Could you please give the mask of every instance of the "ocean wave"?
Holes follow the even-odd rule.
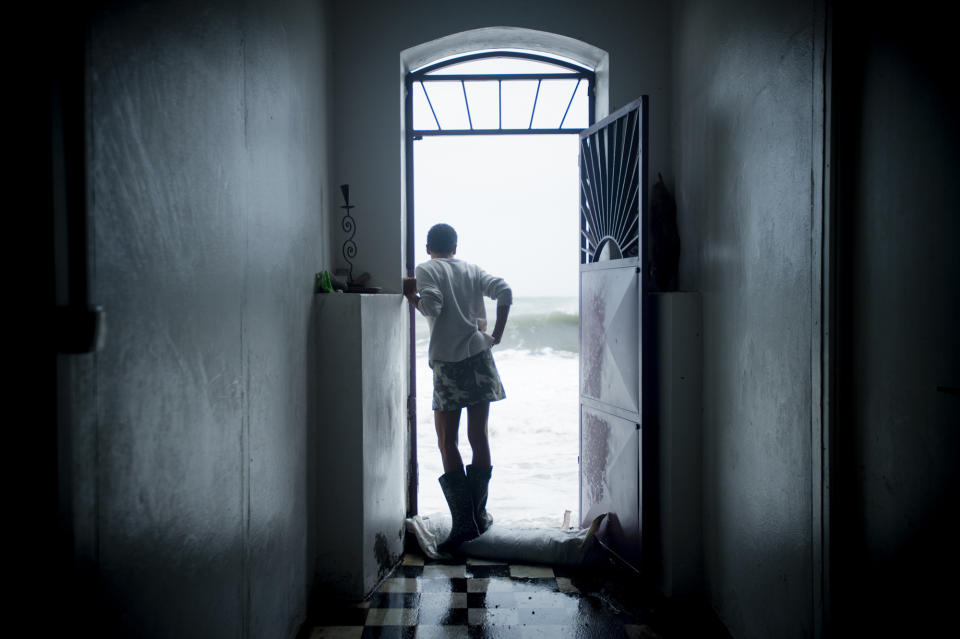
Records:
[[[556,311],[542,313],[523,313],[511,314],[501,344],[497,347],[498,351],[514,350],[537,354],[575,354],[579,352],[578,314]],[[417,339],[417,349],[426,349],[429,341],[427,322],[418,322]]]
[[[566,352],[571,353],[579,353],[579,319],[577,314],[555,311],[541,313],[519,313],[509,318],[507,328],[500,346],[500,350],[521,350],[534,353]]]
[[[545,313],[520,313],[512,314],[510,318],[514,323],[523,326],[541,326],[550,324],[554,324],[560,326],[568,326],[577,327],[579,323],[579,318],[578,314],[559,311],[554,311]]]

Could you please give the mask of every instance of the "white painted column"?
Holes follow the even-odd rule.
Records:
[[[366,596],[389,571],[401,555],[405,512],[408,357],[407,353],[408,317],[405,299],[398,294],[326,294],[318,297],[317,325],[320,362],[320,410],[317,486],[313,492],[318,499],[318,586],[334,595],[354,599]]]
[[[699,590],[702,570],[701,525],[701,323],[700,296],[697,292],[653,293],[651,298],[657,329],[655,335],[657,360],[656,367],[659,388],[656,419],[659,431],[659,515],[653,523],[659,527],[659,589],[667,596],[690,594]]]

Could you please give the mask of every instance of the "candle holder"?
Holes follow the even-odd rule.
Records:
[[[340,188],[344,198],[345,204],[339,208],[345,209],[345,214],[341,222],[341,226],[344,232],[349,234],[342,246],[342,254],[349,267],[347,284],[353,285],[353,264],[352,259],[356,256],[358,249],[356,242],[353,239],[356,233],[356,223],[350,212],[352,208],[356,208],[349,203],[349,184],[342,184]]]

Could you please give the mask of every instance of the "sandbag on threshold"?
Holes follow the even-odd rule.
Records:
[[[461,545],[460,552],[467,556],[481,559],[520,563],[538,563],[559,566],[574,566],[588,564],[595,558],[596,537],[597,531],[606,514],[601,514],[593,520],[588,528],[570,531],[557,528],[512,527],[508,524],[494,523],[482,536]],[[433,559],[446,559],[450,557],[437,552],[437,545],[449,534],[451,523],[449,514],[436,513],[423,517],[419,515],[406,519],[407,532],[414,535],[425,555]]]

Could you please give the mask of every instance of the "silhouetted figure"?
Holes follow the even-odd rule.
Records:
[[[493,522],[486,510],[487,492],[492,470],[487,429],[490,402],[503,399],[505,395],[490,349],[501,340],[512,301],[512,291],[503,279],[488,274],[477,266],[456,258],[457,236],[452,226],[437,223],[427,234],[427,251],[432,259],[416,267],[416,278],[404,278],[404,295],[429,320],[431,332],[429,348],[430,366],[433,370],[434,391],[432,405],[444,472],[439,481],[452,515],[452,527],[449,537],[438,545],[438,552],[455,553],[461,543],[481,535]],[[468,411],[468,437],[473,455],[472,464],[464,468],[457,444],[460,417],[463,407]],[[483,296],[497,300],[497,318],[491,334],[485,333],[487,325]]]

